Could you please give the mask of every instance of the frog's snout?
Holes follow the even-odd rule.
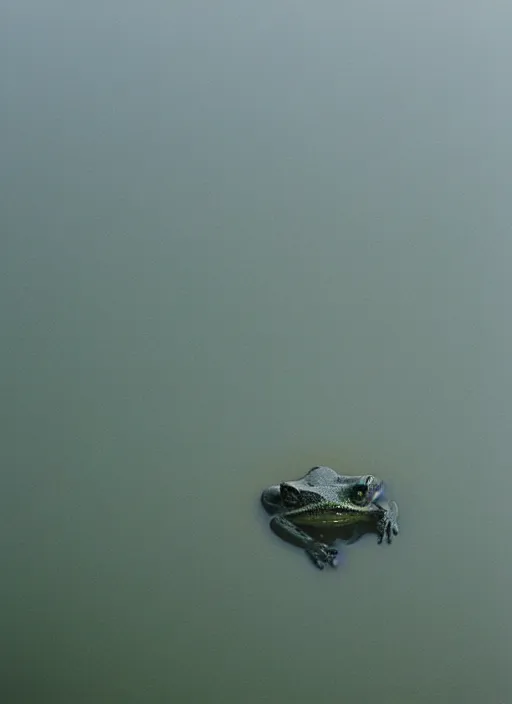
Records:
[[[281,495],[279,486],[273,486],[264,490],[261,495],[261,502],[266,511],[271,514],[276,512],[281,506]]]
[[[372,502],[376,501],[380,498],[384,498],[385,486],[383,481],[378,479],[374,475],[370,475],[366,477],[366,483],[369,497]]]

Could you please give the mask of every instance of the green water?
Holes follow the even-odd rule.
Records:
[[[6,704],[260,703],[503,704],[512,700],[510,650],[512,640],[510,532],[512,381],[510,191],[512,92],[510,86],[509,10],[495,3],[413,5],[396,0],[337,3],[276,2],[70,3],[5,2],[0,23],[5,57],[0,202],[1,429],[0,458],[1,633],[0,700]],[[302,553],[273,537],[257,501],[263,487],[300,476],[317,463],[348,473],[372,472],[385,479],[400,507],[402,533],[390,547],[369,537],[347,549],[340,569],[317,572]]]

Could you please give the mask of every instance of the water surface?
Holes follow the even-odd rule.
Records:
[[[7,2],[2,13],[7,65],[1,178],[2,480],[1,501],[2,701],[13,703],[302,702],[497,704],[512,701],[509,519],[511,395],[510,159],[509,12],[494,3],[469,3],[464,13],[437,2],[421,8],[398,0],[316,4],[261,2],[253,5],[225,0],[220,3],[63,3]],[[316,572],[304,555],[272,536],[258,503],[261,489],[322,463],[346,473],[372,472],[384,478],[401,509],[402,533],[390,547],[369,536],[347,550],[339,570]]]

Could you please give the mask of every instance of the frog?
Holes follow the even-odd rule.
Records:
[[[264,490],[261,495],[261,502],[266,512],[272,516],[270,527],[274,533],[284,540],[302,549],[317,568],[322,570],[327,566],[338,567],[338,551],[334,544],[340,539],[351,545],[366,533],[377,533],[379,545],[384,542],[390,543],[399,532],[398,507],[395,501],[384,502],[384,482],[372,474],[356,476],[343,475],[328,466],[314,466],[299,480],[285,481]]]

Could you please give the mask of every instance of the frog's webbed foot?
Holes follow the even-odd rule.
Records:
[[[383,514],[377,524],[378,543],[381,544],[385,538],[388,544],[392,542],[392,536],[396,536],[399,532],[398,515],[398,507],[395,501],[390,501],[388,505],[387,509],[383,509]]]
[[[290,543],[305,550],[306,553],[318,569],[323,569],[326,564],[335,567],[338,553],[336,549],[322,540],[315,539],[309,534],[295,525],[285,517],[281,516],[276,516],[271,520],[270,525],[271,529],[280,537]]]
[[[337,549],[323,543],[316,542],[312,542],[305,550],[315,566],[319,569],[323,570],[326,564],[332,567],[336,567],[336,560],[338,553]]]

